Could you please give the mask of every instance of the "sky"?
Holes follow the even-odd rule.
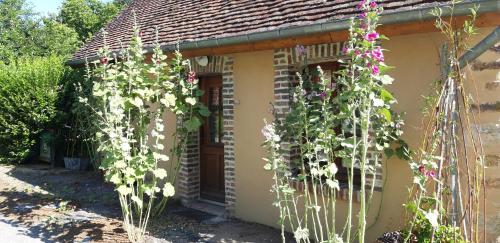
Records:
[[[42,14],[55,13],[56,13],[61,4],[63,0],[28,0],[28,2],[30,2],[33,7],[33,10]]]
[[[32,7],[33,5],[33,10],[40,13],[45,15],[49,13],[57,13],[58,9],[62,3],[64,1],[62,0],[28,0],[27,2],[31,3]],[[104,0],[104,2],[110,1],[108,0]]]

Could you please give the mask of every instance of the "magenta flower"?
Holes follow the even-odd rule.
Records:
[[[357,48],[354,52],[358,57],[361,53]]]
[[[366,18],[367,14],[364,12],[359,15],[359,19],[362,19]]]
[[[427,171],[426,174],[429,178],[435,178],[436,174],[435,175],[435,171],[431,170],[429,171]]]
[[[376,61],[383,62],[384,60],[384,56],[382,51],[380,47],[377,47],[373,50],[372,50],[370,54],[372,58],[376,60]]]
[[[295,48],[295,50],[297,54],[298,55],[300,56],[306,53],[306,50],[304,46],[302,45],[297,45]]]
[[[372,65],[371,68],[372,72],[374,75],[378,75],[380,72],[379,67],[376,65]]]
[[[194,71],[190,71],[188,74],[188,83],[192,83],[190,84],[194,83],[196,77],[196,73]]]
[[[366,38],[364,39],[371,42],[374,41],[379,38],[379,34],[376,32],[372,32],[367,34],[366,34],[364,38]]]
[[[369,4],[370,7],[372,8],[376,8],[377,6],[377,5],[376,1],[371,1]]]
[[[318,96],[322,99],[324,99],[326,96],[326,92],[321,92]]]

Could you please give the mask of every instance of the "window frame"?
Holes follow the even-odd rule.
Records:
[[[334,77],[333,73],[341,69],[341,63],[335,60],[329,61],[323,61],[309,64],[305,67],[309,70],[309,75],[316,75],[318,65],[322,69],[325,74],[325,71],[329,71],[332,85],[332,89],[333,88],[337,87]],[[348,178],[349,168],[344,166],[342,158],[338,157],[335,159],[335,163],[338,169],[337,173],[335,177],[339,182],[340,187],[342,188],[348,185]],[[361,174],[360,169],[354,166],[354,178],[353,183],[356,188],[361,187]],[[297,166],[292,166],[292,172],[294,176],[298,176],[301,172],[301,168],[297,168]],[[333,129],[339,134],[342,128],[339,126]],[[320,82],[319,77],[312,82]],[[306,172],[306,176],[309,178],[309,172]],[[300,70],[298,71],[302,72],[305,70]],[[311,77],[312,80],[315,77]],[[336,94],[334,91],[334,97]],[[309,179],[306,181],[310,182]]]

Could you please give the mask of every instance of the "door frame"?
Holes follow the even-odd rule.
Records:
[[[191,70],[195,72],[197,77],[211,76],[216,75],[222,76],[222,97],[224,125],[223,141],[224,145],[224,180],[225,194],[224,205],[227,216],[233,216],[236,202],[235,183],[235,166],[234,143],[234,109],[235,105],[234,96],[234,78],[233,74],[234,60],[230,54],[226,56],[212,56],[208,57],[209,62],[206,66],[201,66],[196,62],[195,57],[190,58]],[[199,132],[193,132],[189,137],[187,147],[182,157],[178,179],[177,186],[178,191],[177,196],[185,206],[190,206],[194,202],[200,199],[200,136]]]
[[[207,124],[208,120],[207,118],[203,118],[205,123],[199,128],[199,156],[200,186],[199,199],[206,201],[212,201],[215,203],[223,204],[225,201],[225,183],[224,138],[224,134],[223,133],[218,136],[218,142],[210,143],[209,140],[210,139],[206,129],[209,129]],[[210,191],[203,191],[204,185],[202,170],[205,165],[203,156],[209,155],[210,151],[216,155],[222,155],[222,167],[218,174],[219,177],[213,179],[222,183],[222,194],[219,196],[217,192],[210,196]],[[213,74],[209,75],[199,75],[199,83],[200,89],[204,92],[204,96],[202,96],[200,102],[203,102],[207,107],[210,99],[207,86],[210,86],[205,82],[217,82],[217,85],[220,85],[220,91],[218,100],[221,110],[220,114],[222,121],[222,127],[218,127],[224,132],[224,121],[223,117],[224,113],[222,88],[223,90],[222,79],[222,75]],[[211,176],[213,176],[212,172]]]

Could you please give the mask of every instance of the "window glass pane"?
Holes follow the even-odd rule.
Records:
[[[208,107],[211,113],[208,120],[209,140],[210,143],[220,143],[222,136],[222,122],[223,124],[221,97],[221,88],[215,87],[209,87],[209,94]]]

